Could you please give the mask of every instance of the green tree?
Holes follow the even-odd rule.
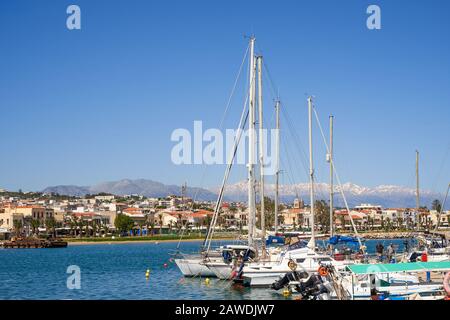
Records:
[[[119,232],[124,233],[132,229],[134,225],[134,221],[128,216],[122,214],[118,214],[116,218],[114,224],[116,228]]]
[[[275,222],[275,201],[268,197],[264,197],[265,217],[265,223],[266,229],[270,229],[274,226]],[[261,226],[261,219],[258,219],[257,223],[257,227],[260,228]],[[260,214],[261,212],[261,204],[257,205],[257,210]]]
[[[440,212],[442,207],[441,202],[437,199],[436,199],[432,201],[432,210],[437,210],[435,211]]]
[[[315,206],[314,210],[316,220],[316,224],[320,224],[322,227],[324,231],[329,230],[330,222],[330,213],[329,215],[330,210],[328,205],[326,201],[322,200],[318,200],[316,201],[315,202]]]

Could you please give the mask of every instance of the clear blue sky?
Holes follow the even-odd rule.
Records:
[[[236,0],[168,1],[126,1],[72,0],[20,1],[5,0],[0,2],[0,97],[1,125],[0,187],[11,189],[38,190],[50,185],[63,184],[86,185],[123,178],[147,178],[174,184],[187,183],[205,187],[219,185],[224,166],[209,167],[202,182],[202,166],[176,166],[171,163],[170,152],[174,144],[169,137],[175,128],[192,128],[194,120],[204,120],[204,127],[217,127],[247,44],[243,35],[254,33],[288,112],[293,116],[302,145],[306,147],[307,122],[306,93],[316,95],[316,104],[325,128],[329,114],[335,114],[336,165],[343,180],[367,186],[386,184],[414,186],[414,151],[421,151],[421,182],[423,188],[444,192],[450,177],[450,40],[450,1],[421,1],[348,0],[344,1],[241,1]],[[369,4],[379,4],[382,10],[382,31],[369,31],[366,27],[366,9]],[[66,30],[66,9],[69,4],[80,5],[82,13],[82,31]],[[326,181],[328,175],[322,147],[316,129],[316,156],[318,179]],[[305,169],[292,149],[294,182],[306,181]],[[230,129],[236,126],[241,106],[238,98],[233,105],[226,123]],[[240,167],[232,177],[233,182],[245,179],[245,168]],[[271,95],[267,95],[267,119],[272,117]]]

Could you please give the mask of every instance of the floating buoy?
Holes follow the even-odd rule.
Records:
[[[208,278],[205,279],[205,284],[208,285],[210,284],[210,279]]]
[[[148,279],[150,275],[150,271],[148,268],[145,275],[145,277]]]
[[[167,268],[169,266],[167,265],[169,264],[165,263],[163,264],[164,268]]]
[[[291,295],[291,293],[289,289],[284,289],[282,293],[284,297],[287,297]]]

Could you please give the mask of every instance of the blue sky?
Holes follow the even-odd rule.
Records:
[[[199,1],[124,1],[76,0],[16,1],[0,1],[0,98],[1,126],[0,187],[11,189],[39,190],[49,185],[64,184],[88,185],[123,178],[145,178],[176,184],[186,181],[191,185],[206,187],[220,185],[224,166],[177,166],[171,163],[170,153],[174,143],[169,140],[175,128],[192,129],[194,120],[203,120],[205,127],[217,127],[247,44],[244,35],[255,34],[260,51],[280,92],[284,107],[292,117],[301,144],[307,152],[307,122],[306,93],[315,95],[317,110],[326,129],[329,113],[335,116],[335,160],[342,180],[366,186],[385,184],[414,186],[415,149],[421,151],[421,186],[442,193],[450,179],[450,43],[450,3],[446,1],[382,1],[378,0],[318,1]],[[306,182],[305,168],[292,142],[286,142],[292,157],[290,175],[295,182]],[[382,11],[382,30],[371,31],[366,28],[366,9],[369,4],[378,4]],[[72,3],[81,7],[82,30],[69,31],[66,27],[66,9]],[[317,178],[325,182],[328,176],[323,147],[315,128]],[[236,97],[226,120],[226,128],[236,128],[242,101]],[[273,117],[272,96],[269,91],[265,96],[268,123]],[[237,167],[231,181],[245,180],[246,176],[244,167]]]

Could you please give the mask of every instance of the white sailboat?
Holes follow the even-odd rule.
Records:
[[[338,268],[343,268],[352,261],[337,261],[328,255],[316,252],[314,210],[314,175],[312,146],[312,97],[308,97],[309,123],[309,143],[310,167],[309,171],[310,179],[310,204],[311,211],[310,216],[312,228],[311,229],[311,239],[306,247],[292,250],[286,249],[279,257],[276,261],[265,261],[257,263],[250,263],[242,268],[242,281],[244,285],[251,286],[264,286],[268,287],[282,276],[291,271],[288,265],[291,260],[295,262],[300,270],[308,272],[316,272],[322,263],[329,263]]]
[[[211,222],[204,242],[203,249],[200,255],[175,259],[175,262],[184,276],[218,276],[222,279],[223,275],[218,270],[221,266],[230,269],[229,264],[223,256],[226,253],[233,252],[232,256],[237,256],[241,254],[242,250],[241,246],[227,246],[212,250],[211,244],[215,228],[222,203],[225,187],[231,171],[232,166],[242,134],[247,117],[249,122],[249,158],[248,171],[249,177],[248,181],[249,211],[249,230],[247,252],[253,252],[255,231],[254,225],[256,218],[255,213],[254,176],[255,118],[255,87],[254,85],[256,72],[255,70],[256,66],[254,56],[254,46],[255,40],[252,36],[250,40],[250,85],[247,98],[249,102],[249,108],[247,112],[245,103],[240,120],[238,134],[235,140],[231,155],[227,165]]]

